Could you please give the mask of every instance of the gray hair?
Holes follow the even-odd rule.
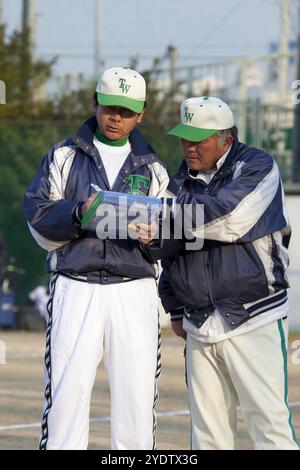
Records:
[[[229,129],[223,130],[218,131],[217,135],[218,139],[218,146],[220,146],[225,143],[226,139],[228,136],[232,137],[233,140],[237,138],[238,136],[238,130],[236,126],[233,127]]]

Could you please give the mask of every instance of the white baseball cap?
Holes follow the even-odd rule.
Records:
[[[168,134],[193,142],[201,142],[216,134],[220,130],[231,129],[235,124],[234,116],[229,106],[219,98],[203,96],[203,97],[190,98],[184,101],[181,106],[181,123],[169,131]]]
[[[146,84],[144,78],[137,72],[128,68],[114,67],[106,70],[102,75],[99,80],[96,88],[98,104],[105,106],[119,106],[127,108],[137,113],[141,113],[143,111],[146,98]]]

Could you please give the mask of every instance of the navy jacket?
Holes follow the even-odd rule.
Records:
[[[166,311],[171,313],[173,320],[181,319],[184,314],[198,329],[217,308],[231,329],[235,329],[250,318],[272,309],[287,301],[286,290],[289,286],[286,274],[289,261],[287,253],[291,232],[285,207],[283,190],[278,168],[273,158],[262,150],[248,147],[236,140],[224,163],[208,185],[202,180],[192,177],[188,171],[187,164],[183,162],[175,178],[178,185],[177,203],[181,205],[190,204],[194,209],[198,205],[202,205],[204,219],[201,226],[193,221],[193,236],[204,237],[204,246],[196,251],[186,250],[185,240],[165,241],[162,249],[148,248],[148,252],[152,259],[163,258],[162,264],[163,268],[159,289],[162,302]]]
[[[79,130],[76,137],[54,145],[43,159],[37,172],[24,197],[24,209],[31,233],[39,245],[48,251],[47,266],[49,272],[60,272],[80,280],[98,283],[112,283],[147,277],[155,277],[157,273],[156,265],[141,251],[138,243],[133,240],[99,240],[94,232],[81,229],[73,213],[80,202],[86,201],[96,188],[127,193],[132,191],[130,175],[140,175],[147,179],[148,184],[138,188],[147,195],[155,197],[163,196],[168,185],[169,178],[165,168],[143,135],[136,129],[129,135],[132,151],[126,160],[113,187],[110,188],[101,158],[93,142],[94,134],[97,127],[96,118],[90,118]]]

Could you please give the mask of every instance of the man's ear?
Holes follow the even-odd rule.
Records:
[[[96,114],[98,106],[97,98],[97,94],[96,91],[93,95],[91,103],[91,108],[93,113],[94,112]]]
[[[137,123],[138,124],[140,124],[142,122],[145,111],[144,109],[138,116]]]
[[[228,150],[233,143],[233,137],[230,135],[228,135],[225,142],[227,147]]]
[[[91,103],[91,106],[92,112],[96,114],[97,113],[97,109],[99,105],[98,104],[94,98]]]

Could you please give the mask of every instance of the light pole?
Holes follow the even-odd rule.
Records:
[[[30,54],[32,59],[35,59],[36,50],[37,30],[37,7],[36,0],[23,0],[23,4],[22,19],[23,31],[25,28],[29,28],[29,32]]]
[[[100,66],[101,62],[100,57],[100,35],[101,37],[100,26],[101,22],[100,21],[100,17],[101,9],[100,0],[95,0],[95,39],[94,60],[94,71],[95,79],[97,79],[99,75],[100,71]]]
[[[300,183],[300,102],[299,98],[295,104],[295,108],[294,131],[294,136],[293,157],[293,183]],[[300,0],[298,0],[299,5],[298,6],[298,58],[297,73],[296,80],[300,80]]]
[[[0,24],[2,24],[3,20],[3,0],[0,0]]]
[[[288,63],[289,41],[289,0],[281,0],[280,17],[281,17],[280,26],[280,46],[279,50],[278,71],[279,83],[278,81],[279,99],[279,104],[283,107],[288,94]]]

